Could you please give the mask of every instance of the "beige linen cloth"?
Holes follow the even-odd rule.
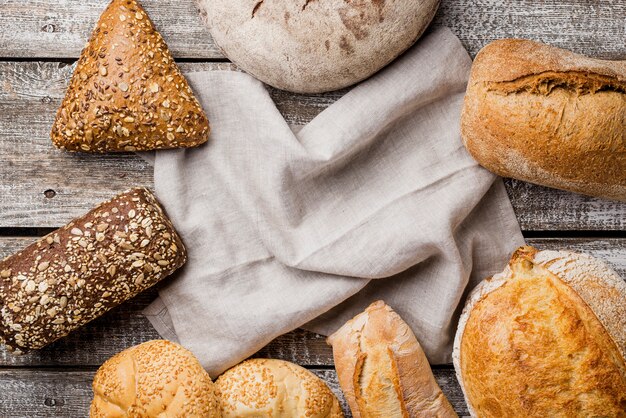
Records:
[[[190,260],[179,274],[159,289],[159,298],[144,311],[161,336],[179,342],[194,353],[213,377],[259,350],[276,337],[301,326],[328,335],[375,300],[383,299],[411,325],[432,363],[449,363],[454,330],[466,293],[483,278],[503,269],[512,251],[524,242],[501,180],[478,166],[462,146],[459,130],[460,110],[472,60],[449,29],[436,29],[385,70],[356,87],[294,134],[259,81],[244,73],[220,71],[194,73],[188,76],[212,123],[210,143],[197,149],[157,152],[154,166],[156,192],[186,244]]]

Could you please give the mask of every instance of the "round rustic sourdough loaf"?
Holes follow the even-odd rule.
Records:
[[[522,247],[514,254],[508,267],[501,273],[482,282],[470,296],[461,317],[454,344],[454,365],[472,416],[483,417],[553,417],[624,416],[626,405],[626,283],[604,263],[588,255],[562,251],[539,251],[530,247]]]
[[[217,393],[220,401],[222,418],[240,418],[244,417],[265,418],[287,418],[298,417],[321,418],[342,418],[343,414],[338,400],[322,380],[309,371],[295,364],[285,361],[270,359],[253,359],[244,362],[228,370],[217,379],[216,383]]]
[[[566,50],[527,40],[505,39],[490,43],[479,52],[472,67],[461,122],[461,132],[464,143],[470,153],[481,165],[499,175],[542,185],[594,196],[626,201],[626,61],[611,61],[588,58]]]
[[[131,417],[142,418],[165,417],[188,417],[219,418],[220,413],[214,385],[209,376],[191,352],[172,342],[160,340],[155,340],[132,347],[116,355],[103,364],[95,375],[93,385],[94,397],[90,411],[90,418]]]
[[[214,39],[226,56],[246,71],[266,83],[278,88],[291,91],[312,93],[334,90],[351,85],[368,77],[389,63],[409,47],[419,38],[433,18],[440,0],[241,0],[196,0]]]

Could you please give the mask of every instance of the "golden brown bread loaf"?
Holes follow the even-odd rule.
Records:
[[[547,186],[600,197],[626,201],[626,61],[608,61],[589,58],[567,51],[532,41],[507,39],[493,42],[480,51],[473,64],[462,116],[462,137],[467,149],[480,164],[497,174]]]
[[[83,216],[0,262],[0,339],[12,349],[19,351],[38,349],[64,336],[155,284],[182,266],[186,260],[186,251],[177,233],[152,193],[145,188],[131,190],[103,203]]]
[[[427,359],[414,334],[405,322],[388,306],[380,300],[369,306],[365,311],[349,321],[328,339],[333,348],[334,359],[340,384],[355,418],[389,417],[458,417],[436,382]]]
[[[135,151],[197,146],[207,141],[209,133],[209,125],[205,113],[171,55],[165,42],[140,4],[135,0],[113,0],[102,15],[92,36],[82,53],[62,104],[58,111],[51,133],[52,142],[63,150],[100,153],[114,151]]]
[[[168,341],[157,340],[148,342],[128,349],[116,355],[103,364],[96,374],[93,383],[94,398],[90,410],[90,418],[220,418],[220,413],[214,386],[209,376],[192,353],[180,346]]]
[[[322,380],[307,370],[295,364],[284,361],[271,359],[250,359],[228,370],[217,379],[216,387],[223,418],[241,418],[245,417],[264,418],[289,418],[296,417],[319,418],[342,418],[343,416],[338,400]]]
[[[604,263],[590,256],[563,251],[539,251],[530,247],[523,247],[516,252],[504,272],[482,282],[470,296],[460,320],[454,346],[454,364],[471,413],[478,417],[626,417],[626,283]]]

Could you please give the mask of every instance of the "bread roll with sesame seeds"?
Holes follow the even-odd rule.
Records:
[[[340,418],[344,416],[338,400],[323,381],[309,371],[295,364],[281,360],[267,359],[250,359],[228,370],[217,379],[216,388],[223,418],[289,418],[296,417],[319,418]]]
[[[124,193],[102,204],[83,216],[0,262],[0,339],[12,350],[20,352],[41,348],[64,336],[155,284],[182,266],[186,260],[186,252],[179,236],[152,193],[145,188],[137,188]]]
[[[51,133],[52,142],[58,147],[65,150],[98,153],[118,151],[137,151],[197,146],[207,141],[209,133],[209,124],[205,113],[171,55],[165,42],[140,4],[135,0],[113,0],[102,15],[86,47],[82,52],[65,97],[58,111]]]
[[[213,383],[210,377],[192,353],[177,344],[168,341],[156,340],[132,347],[118,354],[103,364],[96,374],[93,383],[94,398],[91,404],[90,418],[113,418],[124,417],[147,418],[219,418],[220,413]]]

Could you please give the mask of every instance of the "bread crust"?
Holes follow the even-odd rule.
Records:
[[[626,61],[609,61],[590,58],[533,41],[510,39],[493,42],[482,49],[476,57],[470,77],[461,122],[462,138],[467,149],[480,164],[497,174],[547,186],[600,197],[626,201]]]
[[[155,284],[172,273],[185,263],[187,258],[185,247],[154,195],[146,188],[137,188],[121,194],[101,204],[83,216],[42,238],[19,252],[0,261],[0,337],[10,348],[19,352],[42,348],[92,320]]]
[[[162,340],[154,340],[128,349],[111,358],[100,367],[94,378],[93,385],[94,397],[90,409],[90,418],[130,417],[148,418],[165,416],[175,418],[220,418],[219,406],[213,382],[192,353],[177,344]]]
[[[457,415],[436,382],[427,359],[415,336],[406,323],[388,306],[382,301],[377,301],[350,321],[328,338],[328,343],[332,345],[335,364],[342,389],[355,418],[390,417],[456,417]]]
[[[196,0],[213,38],[230,60],[260,80],[277,88],[300,93],[316,93],[340,89],[356,83],[368,77],[388,64],[413,44],[424,32],[433,18],[439,5],[439,0],[394,0],[378,1],[356,0],[349,1],[339,0],[275,0],[271,1],[251,0]]]
[[[149,150],[196,146],[208,141],[209,129],[208,120],[201,106],[171,55],[165,42],[144,10],[136,0],[113,0],[102,15],[86,47],[82,52],[51,131],[52,142],[62,150],[95,153]]]
[[[539,251],[531,247],[522,247],[513,256],[509,265],[503,272],[484,281],[471,293],[461,316],[454,343],[453,361],[471,416],[623,416],[626,406],[626,306],[626,283],[603,262],[588,255],[564,251]]]
[[[343,418],[343,413],[338,400],[325,383],[311,372],[295,364],[281,360],[269,359],[250,359],[228,370],[219,377],[216,382],[216,389],[220,401],[222,418],[241,418],[245,417],[264,418],[284,418],[299,417],[322,418]]]

